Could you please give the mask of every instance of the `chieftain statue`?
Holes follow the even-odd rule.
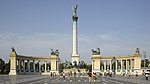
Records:
[[[100,55],[100,48],[97,47],[96,50],[92,49],[92,54],[95,55]]]

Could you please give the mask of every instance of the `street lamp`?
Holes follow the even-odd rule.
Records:
[[[146,51],[143,51],[144,63],[144,71],[145,69],[145,61],[146,55]]]

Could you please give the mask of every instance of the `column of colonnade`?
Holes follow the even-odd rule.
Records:
[[[43,64],[43,61],[30,60],[26,60],[18,59],[15,61],[17,61],[17,65],[16,63],[17,68],[16,66],[17,72],[21,73],[22,72],[42,72],[42,71],[45,72],[49,72],[50,70],[50,62],[46,61],[45,60]],[[48,63],[49,63],[49,64],[48,65]],[[44,70],[45,71],[43,71],[43,70]]]
[[[101,66],[100,71],[109,72],[107,71],[111,72],[115,71],[116,73],[119,72],[132,72],[134,67],[133,64],[134,66],[134,59],[125,59],[121,60],[123,59],[115,60],[116,61],[112,63],[112,60],[105,60],[101,59],[102,62],[103,60],[103,64],[99,65]]]

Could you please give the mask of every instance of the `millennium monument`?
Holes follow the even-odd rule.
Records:
[[[73,11],[73,17],[72,15],[73,23],[73,46],[72,53],[71,62],[73,65],[77,64],[78,66],[79,60],[78,47],[78,35],[77,22],[78,18],[77,13],[77,9],[78,5],[77,4],[74,8],[74,6],[72,7]]]
[[[44,56],[41,57],[37,56],[39,57],[30,56],[18,55],[15,49],[13,47],[12,50],[10,54],[10,71],[9,75],[28,74],[39,74],[44,75],[55,74],[59,74],[59,63],[60,59],[59,56],[59,52],[57,48],[55,51],[52,48],[51,50],[51,55],[49,56],[44,57]],[[130,72],[132,75],[136,73],[142,74],[141,63],[141,55],[139,49],[140,48],[136,48],[135,53],[131,55],[123,56],[101,56],[100,48],[95,49],[97,50],[92,49],[92,59],[91,57],[92,63],[92,72],[101,73],[101,74],[110,73],[119,74],[126,73]],[[80,57],[78,51],[78,36],[77,19],[78,21],[77,11],[78,5],[72,7],[73,11],[73,17],[72,15],[73,23],[73,44],[72,49],[71,62],[66,61],[64,64],[64,67],[63,72],[66,73],[70,72],[75,73],[86,73],[89,71],[87,70],[78,66],[81,66],[85,63],[82,61],[80,61]]]

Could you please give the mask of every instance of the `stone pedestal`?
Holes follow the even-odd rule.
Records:
[[[50,59],[51,61],[51,71],[50,72],[54,73],[59,74],[58,68],[59,64],[59,57],[55,55],[51,55]]]
[[[143,74],[142,73],[141,64],[141,54],[134,54],[134,73],[138,72],[139,75]]]
[[[17,70],[16,72],[17,66],[17,59],[16,61],[17,55],[15,51],[13,51],[12,53],[11,51],[10,58],[10,71],[9,75],[17,75]]]
[[[100,72],[100,55],[93,55],[92,58],[92,72]]]

